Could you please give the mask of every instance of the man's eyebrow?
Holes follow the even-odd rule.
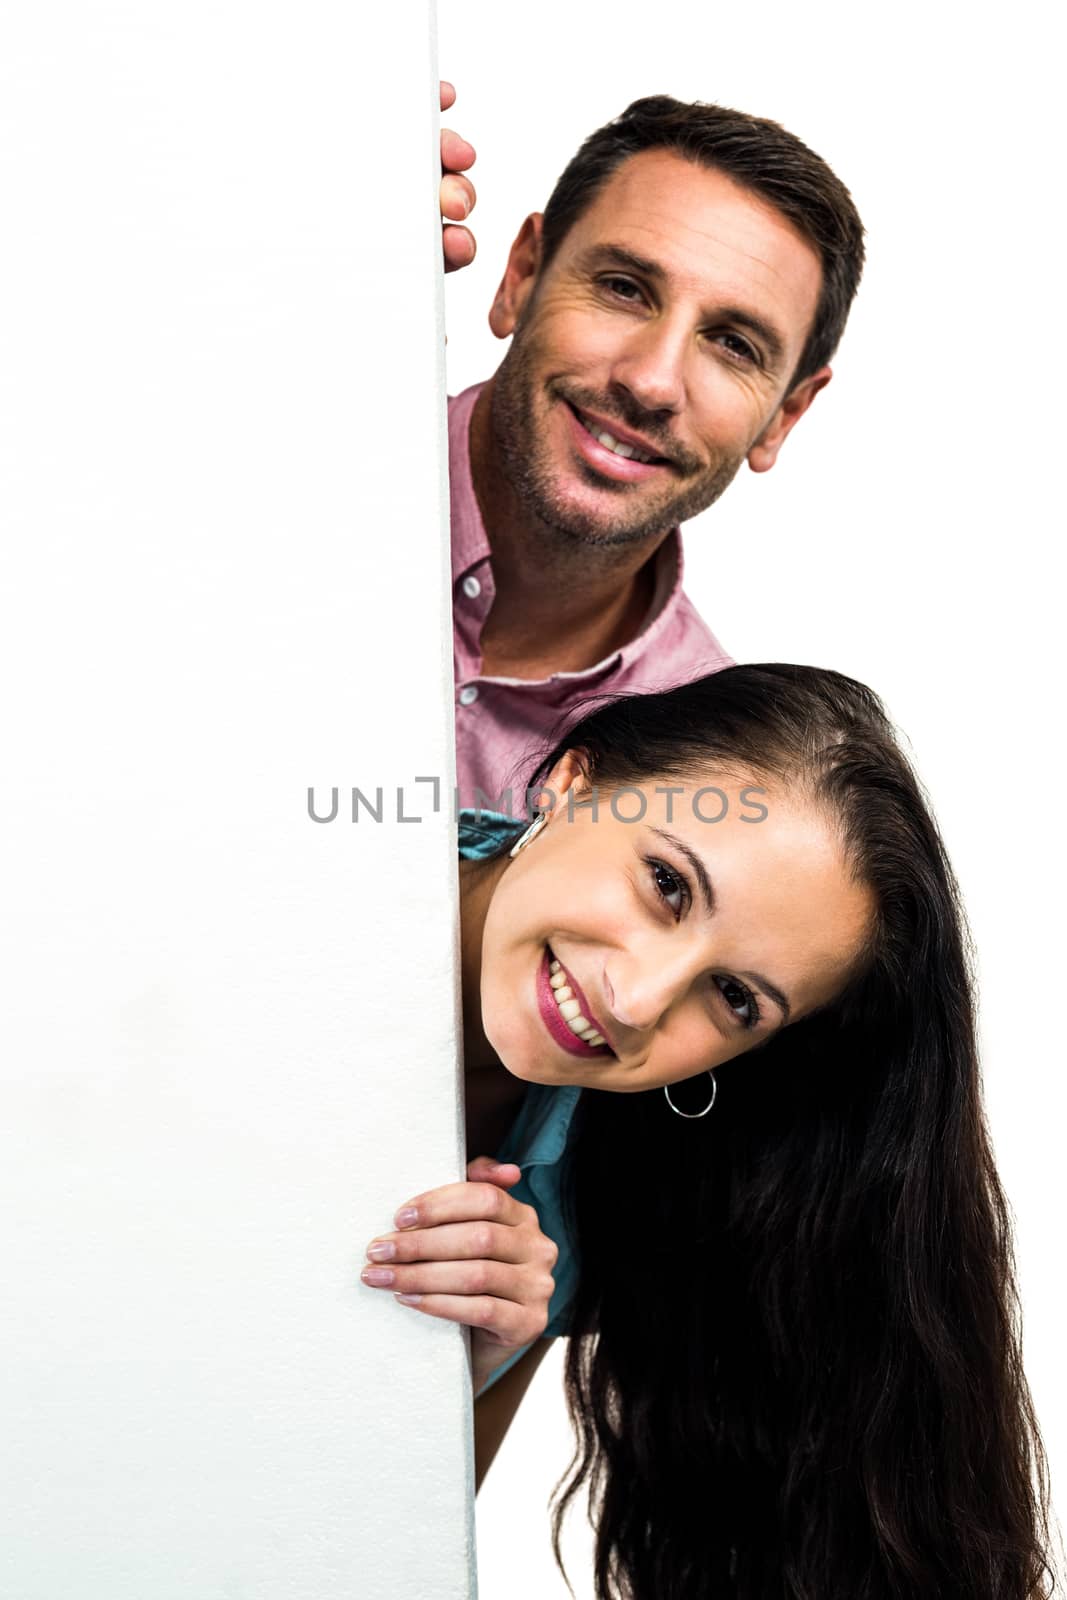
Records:
[[[578,256],[579,269],[590,270],[598,266],[613,265],[640,274],[657,283],[666,282],[668,274],[660,263],[641,256],[619,245],[605,243],[591,247]],[[733,325],[753,333],[764,345],[771,363],[779,363],[785,355],[783,339],[776,329],[764,319],[743,307],[730,306],[719,309],[709,320]]]
[[[578,266],[587,269],[597,265],[614,265],[637,272],[658,281],[666,281],[667,273],[660,263],[641,256],[619,245],[608,243],[601,243],[588,248],[579,256]]]
[[[706,916],[712,915],[715,904],[714,892],[705,867],[700,858],[686,842],[668,830],[651,825],[649,830],[678,851],[689,864],[696,878],[704,903]],[[753,972],[739,972],[739,976],[755,984],[778,1006],[783,1018],[783,1025],[789,1022],[791,1013],[789,1000],[780,989],[761,974]]]

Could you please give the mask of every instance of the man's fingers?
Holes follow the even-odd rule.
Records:
[[[476,202],[476,192],[470,180],[458,174],[448,174],[442,180],[440,186],[440,208],[443,216],[452,221],[461,222],[468,216]]]
[[[441,111],[449,109],[454,103],[456,99],[456,91],[454,85],[446,80],[439,80],[440,106]]]
[[[443,128],[441,132],[440,148],[443,177],[440,188],[440,209],[445,222],[442,231],[442,247],[445,272],[450,272],[468,266],[476,255],[476,240],[468,228],[454,225],[463,223],[476,203],[476,192],[470,180],[461,175],[474,164],[476,154],[472,145],[451,129]],[[441,82],[442,110],[454,101],[455,91],[449,83]]]
[[[465,227],[446,225],[443,230],[444,271],[449,272],[469,266],[476,254],[476,244],[473,234]]]
[[[530,1253],[518,1228],[494,1222],[478,1221],[402,1231],[380,1236],[368,1246],[367,1255],[375,1263],[407,1263],[419,1261],[460,1261],[472,1259],[495,1259],[504,1262],[520,1262]]]
[[[441,159],[442,168],[446,172],[463,172],[470,168],[476,160],[476,153],[473,146],[460,135],[450,129],[442,128],[440,137]]]

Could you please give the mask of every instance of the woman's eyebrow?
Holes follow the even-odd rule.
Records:
[[[700,858],[685,841],[667,830],[656,826],[650,826],[650,830],[682,855],[688,862],[695,876],[703,898],[706,916],[710,916],[714,913],[715,901],[714,892],[704,864]]]
[[[767,995],[780,1009],[783,1019],[783,1025],[789,1022],[791,1014],[790,1002],[781,990],[762,975],[755,972],[739,972],[738,976],[745,979],[764,991]]]

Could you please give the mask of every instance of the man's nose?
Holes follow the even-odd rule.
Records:
[[[612,380],[626,388],[643,411],[677,413],[682,409],[685,399],[685,368],[689,337],[683,326],[663,316],[653,316],[631,332],[624,347],[612,364]]]

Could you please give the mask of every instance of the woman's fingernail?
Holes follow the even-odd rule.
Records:
[[[407,1206],[396,1212],[395,1221],[398,1228],[404,1228],[414,1226],[418,1221],[418,1211],[416,1207],[412,1206]]]
[[[398,1293],[393,1296],[397,1301],[405,1305],[418,1305],[424,1297],[420,1294],[402,1294]]]
[[[390,1261],[396,1258],[397,1251],[395,1243],[391,1241],[378,1241],[371,1244],[367,1250],[367,1257],[373,1261]]]
[[[367,1285],[375,1287],[389,1287],[395,1282],[395,1272],[387,1268],[367,1267],[361,1273],[361,1279]]]

